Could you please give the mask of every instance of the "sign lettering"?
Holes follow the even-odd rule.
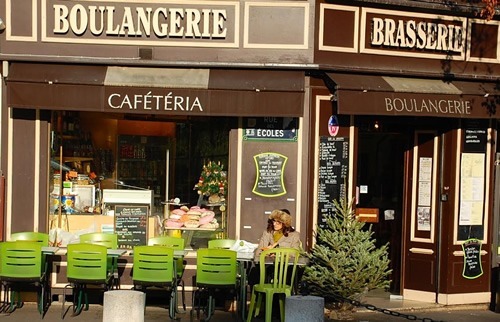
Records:
[[[403,98],[385,97],[385,108],[387,112],[403,113],[421,113],[444,114],[450,114],[471,115],[471,101],[457,100],[433,99],[423,99]]]
[[[372,19],[372,33],[371,44],[375,46],[406,48],[414,49],[414,48],[434,51],[453,52],[461,53],[464,49],[464,39],[465,31],[463,27],[458,25],[423,21],[418,22],[411,19],[410,20],[383,18],[376,17]]]
[[[153,8],[140,6],[119,8],[114,6],[103,6],[76,4],[72,5],[66,4],[54,4],[52,8],[54,13],[54,25],[52,30],[54,34],[64,34],[73,33],[77,35],[82,35],[89,31],[94,36],[119,36],[136,37],[144,36],[149,37],[153,35],[160,38],[171,37],[202,38],[225,38],[227,34],[226,22],[228,13],[223,9],[205,9],[166,7]]]
[[[112,93],[108,95],[107,102],[109,106],[113,109],[146,110],[144,111],[185,111],[189,112],[195,110],[198,112],[203,112],[203,107],[199,97],[182,96],[178,96],[170,92],[163,96],[161,95],[154,95],[150,92],[146,93],[147,94],[124,95],[117,93]]]

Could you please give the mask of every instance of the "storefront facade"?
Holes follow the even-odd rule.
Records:
[[[497,148],[497,76],[499,72],[498,21],[485,22],[467,10],[458,11],[442,6],[414,8],[398,2],[379,4],[363,1],[346,4],[340,1],[195,1],[187,3],[172,1],[7,1],[0,6],[0,17],[5,17],[5,29],[0,35],[0,50],[2,61],[1,168],[5,184],[2,237],[7,241],[12,232],[29,230],[48,231],[55,225],[50,215],[53,172],[51,161],[70,160],[54,143],[53,135],[60,131],[58,116],[78,114],[79,122],[71,121],[92,134],[94,148],[110,152],[114,161],[120,159],[120,136],[164,136],[173,170],[193,152],[183,150],[189,131],[212,125],[225,135],[224,144],[193,138],[201,146],[214,150],[224,146],[228,183],[224,229],[225,236],[256,242],[265,226],[267,217],[274,208],[288,208],[293,215],[292,221],[301,234],[306,249],[312,246],[314,226],[322,223],[322,215],[331,211],[331,201],[344,196],[356,200],[356,213],[372,223],[379,243],[389,242],[393,273],[391,291],[410,299],[449,304],[489,302],[494,226],[494,179]],[[182,177],[167,171],[164,185],[153,192],[163,202],[193,188],[201,168],[181,170],[193,176]],[[464,241],[477,251],[481,270],[464,267]],[[93,220],[70,224],[70,231],[99,229],[110,222]],[[151,228],[148,235],[157,234],[166,213],[157,208]],[[123,168],[115,161],[103,173],[119,182]],[[110,219],[101,211],[99,219]]]
[[[207,150],[225,150],[207,154],[216,161],[223,159],[228,181],[228,191],[217,235],[256,242],[267,225],[268,214],[275,208],[287,208],[292,211],[294,224],[306,240],[307,190],[299,189],[306,181],[308,164],[303,162],[307,150],[308,130],[304,126],[307,115],[307,79],[303,68],[312,62],[312,3],[308,1],[273,2],[217,1],[182,2],[170,1],[51,1],[6,1],[0,9],[6,27],[1,35],[2,77],[2,122],[1,165],[5,188],[3,240],[8,240],[12,232],[32,230],[50,232],[54,227],[66,229],[75,234],[88,230],[103,231],[113,226],[114,220],[109,214],[118,208],[100,206],[93,199],[90,213],[65,214],[61,220],[51,198],[57,182],[54,178],[57,169],[79,165],[113,181],[112,191],[124,184],[151,191],[155,199],[149,208],[148,237],[161,233],[169,210],[160,203],[180,196],[187,206],[197,206],[192,196],[202,168],[189,169],[193,153],[185,142]],[[155,161],[156,155],[137,166],[119,165],[128,148],[151,142],[158,136],[164,137],[159,164],[166,172],[147,166]],[[78,133],[91,133],[94,153],[91,158],[82,146]],[[264,162],[275,157],[283,166],[271,169],[272,181],[264,180]],[[131,177],[146,172],[149,182],[122,181],[125,172]],[[209,139],[190,135],[204,127],[204,134],[216,133]],[[65,281],[56,276],[51,285],[55,288],[63,287]],[[200,153],[197,162],[207,162],[209,157]],[[155,142],[147,146],[156,152]],[[97,162],[97,150],[104,156]],[[154,185],[157,179],[165,184]],[[193,248],[203,246],[193,242]]]
[[[338,177],[344,182],[344,188],[335,191],[324,178],[318,177],[314,199],[319,200],[317,213],[321,214],[321,195],[343,194],[355,199],[357,215],[372,224],[379,244],[389,243],[392,272],[391,291],[410,299],[447,304],[484,303],[490,301],[491,268],[496,266],[497,251],[492,245],[496,232],[494,225],[494,179],[497,145],[499,52],[497,39],[499,22],[480,20],[469,6],[452,8],[437,4],[415,8],[404,2],[371,3],[363,1],[353,5],[338,1],[322,1],[316,6],[315,61],[321,70],[312,74],[311,119],[315,121],[317,148],[341,147],[348,151],[338,160],[351,170]],[[324,169],[324,159],[315,156],[316,169]],[[313,224],[321,223],[321,215],[317,215]]]

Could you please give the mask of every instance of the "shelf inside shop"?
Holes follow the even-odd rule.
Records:
[[[73,157],[67,156],[69,157],[63,156],[63,162],[84,162],[93,161],[93,158],[89,157]],[[53,158],[58,161],[61,159],[58,157]]]

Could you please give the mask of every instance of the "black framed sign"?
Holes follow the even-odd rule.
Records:
[[[280,153],[268,152],[266,153],[262,153],[254,156],[254,159],[257,172],[255,183],[252,192],[263,197],[277,197],[286,194],[286,189],[284,183],[284,169],[288,158]]]
[[[481,241],[477,239],[474,238],[466,240],[462,245],[462,247],[464,254],[464,266],[462,276],[468,279],[474,279],[479,277],[483,275],[483,271],[481,263]]]
[[[147,237],[147,227],[149,206],[133,205],[116,205],[115,208],[114,228],[118,238],[118,248],[132,249],[136,245],[146,245]]]
[[[333,200],[339,201],[347,196],[347,184],[349,161],[349,137],[333,137],[321,136],[319,149],[318,198],[318,219],[317,223],[320,228],[325,228],[326,224],[326,217],[334,214],[334,207]]]

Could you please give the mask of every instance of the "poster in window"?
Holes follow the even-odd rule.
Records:
[[[459,225],[482,225],[483,221],[485,180],[485,153],[462,153],[461,165],[460,190],[460,206]]]
[[[418,218],[417,219],[418,225],[417,230],[422,231],[430,231],[431,229],[431,223],[430,219],[431,219],[430,211],[430,207],[418,207],[417,210],[417,214]]]

